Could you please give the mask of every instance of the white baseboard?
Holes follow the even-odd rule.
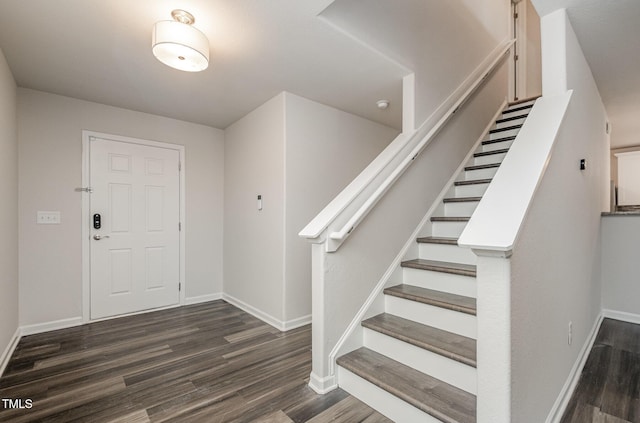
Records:
[[[28,325],[21,326],[21,336],[36,334],[45,332],[73,327],[81,325],[85,323],[82,317],[77,317],[73,318],[68,318],[50,322]]]
[[[261,320],[279,330],[284,332],[298,327],[306,325],[311,323],[311,315],[304,316],[287,321],[283,321],[272,316],[250,305],[245,302],[225,293],[222,294],[222,299]]]
[[[330,375],[324,378],[320,378],[312,372],[310,375],[309,387],[319,394],[323,395],[329,392],[338,388],[335,375]]]
[[[0,377],[2,376],[8,364],[8,363],[16,348],[22,335],[20,327],[19,326],[16,330],[9,343],[0,357]]]
[[[578,382],[587,359],[595,341],[598,331],[605,316],[603,310],[597,317],[592,329],[583,346],[559,395],[549,413],[545,422],[548,423],[559,423]]]
[[[210,294],[193,297],[191,297],[185,298],[184,305],[191,305],[218,300],[222,299],[224,294],[220,293],[213,293],[215,294]]]
[[[283,322],[283,331],[287,331],[300,327],[307,325],[311,323],[312,316],[309,314],[310,315],[302,316],[300,317],[295,319],[289,320]]]
[[[636,324],[640,324],[640,315],[638,314],[631,313],[607,309],[603,309],[602,314],[604,318],[609,318],[622,321]]]

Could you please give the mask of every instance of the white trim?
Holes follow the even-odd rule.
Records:
[[[267,313],[262,311],[251,305],[230,295],[223,293],[222,295],[222,299],[248,313],[268,324],[281,331],[286,331],[300,327],[311,323],[311,315],[304,316],[294,319],[286,321],[283,321],[274,317]]]
[[[80,316],[77,317],[69,318],[48,322],[21,326],[20,329],[21,336],[24,336],[42,333],[56,330],[79,326],[84,324],[84,319]]]
[[[22,336],[21,328],[19,326],[16,330],[9,343],[0,357],[0,378],[3,374]]]
[[[640,324],[640,314],[619,311],[607,309],[603,309],[602,312],[603,318],[608,318],[636,324]]]
[[[179,294],[179,305],[185,305],[186,297],[186,269],[185,265],[186,259],[185,255],[186,243],[186,183],[185,179],[186,171],[186,163],[185,146],[171,143],[154,141],[84,130],[82,130],[82,186],[87,187],[89,183],[90,171],[90,138],[95,138],[174,150],[178,151],[180,164],[179,176],[180,180],[180,220],[181,224],[179,254],[180,281],[181,287]],[[82,192],[82,216],[81,220],[82,250],[82,322],[87,323],[93,321],[90,317],[90,225],[90,208],[89,193]],[[143,310],[139,312],[154,311],[152,310]]]
[[[310,374],[310,378],[308,386],[312,389],[317,393],[323,395],[329,392],[338,388],[335,375],[331,375],[324,378],[320,378],[313,373]]]
[[[442,203],[443,199],[448,193],[454,183],[486,136],[489,131],[494,125],[497,118],[502,112],[508,103],[506,98],[474,144],[453,174],[447,182],[426,213],[423,218],[393,261],[376,285],[345,331],[329,354],[329,371],[330,375],[334,376],[336,372],[335,367],[336,358],[347,341],[359,326],[365,315],[377,298],[382,292],[388,282],[394,273],[400,266],[402,261],[405,260],[409,251],[416,244],[416,238],[420,236],[425,226],[429,224],[431,217]]]
[[[203,303],[217,300],[221,300],[223,298],[223,294],[221,293],[216,293],[212,294],[208,294],[199,296],[185,298],[184,305],[191,305]]]
[[[559,423],[572,396],[578,382],[587,359],[595,341],[598,332],[602,322],[609,310],[603,310],[597,317],[592,329],[583,346],[575,362],[563,387],[559,394],[544,423]]]
[[[303,316],[282,322],[283,331],[287,331],[307,325],[311,323],[312,318],[311,314]]]

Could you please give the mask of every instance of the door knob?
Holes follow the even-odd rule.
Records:
[[[106,235],[108,236],[104,236],[97,234],[96,233],[93,237],[94,240],[100,240],[106,238],[110,238],[110,236]]]

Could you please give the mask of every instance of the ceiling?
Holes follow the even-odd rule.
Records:
[[[640,1],[636,0],[532,0],[541,17],[559,8],[565,8],[596,81],[612,125],[611,147],[618,148],[629,146],[640,146],[640,50],[638,46],[640,39]]]
[[[76,0],[0,0],[0,46],[19,86],[114,106],[189,121],[223,129],[280,92],[287,91],[399,129],[401,125],[402,79],[408,70],[370,49],[317,17],[334,0],[108,0],[98,1]],[[211,61],[208,69],[199,73],[180,72],[161,64],[151,53],[151,28],[156,21],[171,19],[170,12],[176,8],[187,10],[196,17],[195,26],[207,35],[211,45]],[[391,106],[384,112],[376,108],[376,100],[389,99]]]

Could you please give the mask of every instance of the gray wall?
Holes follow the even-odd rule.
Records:
[[[223,161],[224,153],[223,132],[214,128],[21,88],[18,93],[20,221],[19,225],[20,247],[20,325],[29,325],[55,321],[82,316],[81,198],[83,194],[73,191],[82,184],[82,146],[81,135],[83,129],[112,134],[184,145],[186,157],[186,297],[191,298],[220,293],[222,289],[222,241]],[[35,225],[37,210],[61,210],[61,225]]]
[[[636,315],[640,315],[640,262],[639,258],[640,246],[640,216],[621,216],[602,216],[602,308],[608,310]]]
[[[16,107],[17,91],[16,84],[3,54],[0,49],[0,199],[0,273],[0,361],[18,326],[18,196],[18,157],[17,112]]]

